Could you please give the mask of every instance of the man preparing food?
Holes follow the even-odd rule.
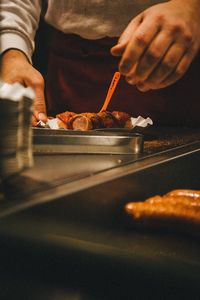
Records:
[[[34,115],[37,120],[46,120],[46,112],[45,97],[46,101],[48,114],[53,115],[67,110],[79,113],[84,111],[97,112],[102,105],[108,85],[114,72],[119,68],[122,77],[108,109],[124,111],[132,115],[150,116],[156,124],[163,124],[199,126],[200,122],[199,113],[200,109],[199,90],[200,78],[199,74],[200,64],[200,32],[199,27],[200,19],[199,0],[143,1],[96,1],[43,1],[37,0],[11,1],[1,0],[1,24],[2,80],[11,83],[18,81],[27,86],[32,87],[36,94]],[[43,2],[46,4],[44,15],[45,21],[53,27],[53,34],[50,49],[46,87],[46,93],[44,97],[44,79],[31,63],[31,57],[34,50],[34,39],[39,20]]]

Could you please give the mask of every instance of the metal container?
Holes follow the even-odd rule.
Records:
[[[111,131],[113,130],[105,131],[87,131],[83,132],[81,131],[59,130],[55,130],[44,128],[34,128],[33,152],[37,154],[40,153],[74,153],[101,154],[135,154],[142,153],[143,149],[143,135],[141,134],[128,131]]]

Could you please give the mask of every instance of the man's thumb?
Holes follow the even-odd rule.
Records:
[[[44,92],[44,80],[41,74],[39,76],[30,82],[29,81],[29,86],[34,90],[35,96],[33,108],[33,114],[37,120],[42,120],[40,121],[46,122],[47,120],[46,110],[46,106]]]

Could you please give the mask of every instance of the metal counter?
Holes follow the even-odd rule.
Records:
[[[5,270],[12,269],[14,264],[16,270],[21,269],[22,274],[33,273],[30,278],[37,285],[43,283],[47,288],[52,285],[61,293],[65,287],[73,288],[80,293],[77,299],[109,299],[150,299],[160,299],[164,298],[169,299],[198,299],[200,292],[199,284],[200,276],[200,243],[199,236],[191,236],[167,232],[142,232],[127,228],[123,212],[124,203],[141,200],[156,194],[163,194],[173,189],[182,188],[200,189],[200,131],[191,129],[153,128],[145,132],[144,149],[143,153],[129,155],[86,155],[76,154],[35,156],[35,167],[6,182],[4,186],[8,201],[1,203],[0,221],[1,251],[1,263]],[[27,283],[26,274],[21,281]]]

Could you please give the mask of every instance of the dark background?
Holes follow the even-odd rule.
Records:
[[[40,71],[45,78],[46,78],[48,62],[49,47],[51,42],[51,34],[52,30],[51,26],[44,22],[43,18],[41,18],[38,29],[36,33],[35,42],[35,50],[33,54],[33,64],[36,69]]]

